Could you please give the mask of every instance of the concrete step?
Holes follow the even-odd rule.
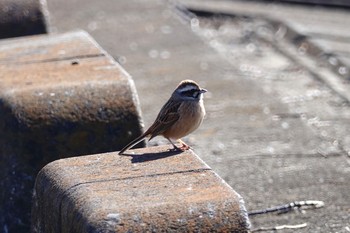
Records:
[[[121,66],[116,63],[85,31],[77,31],[62,34],[37,36],[4,40],[0,42],[0,113],[0,172],[1,188],[4,192],[0,199],[0,229],[7,229],[11,232],[28,232],[30,215],[32,187],[36,176],[40,169],[48,163],[60,158],[88,154],[112,151],[119,149],[123,146],[132,138],[141,133],[140,115],[138,100],[132,79]]]
[[[184,152],[169,152],[170,146],[163,146],[132,150],[129,155],[119,156],[116,152],[64,159],[50,163],[41,170],[36,180],[32,218],[32,232],[38,233],[45,232],[143,232],[247,232],[249,223],[242,198],[213,171],[191,150]]]

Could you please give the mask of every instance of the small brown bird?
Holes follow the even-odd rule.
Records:
[[[118,153],[121,154],[130,148],[134,146],[149,136],[150,140],[159,135],[161,135],[167,139],[173,146],[173,150],[181,150],[183,151],[191,148],[181,140],[181,138],[191,133],[199,127],[205,115],[205,109],[203,103],[203,93],[207,92],[207,90],[200,88],[198,84],[191,80],[183,80],[177,87],[160,111],[155,121],[146,132],[132,141]],[[179,148],[171,141],[174,140],[181,142],[181,147]]]

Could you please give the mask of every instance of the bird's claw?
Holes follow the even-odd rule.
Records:
[[[187,150],[191,149],[191,147],[184,143],[181,143],[181,147],[178,147],[174,145],[174,147],[170,149],[169,150],[169,151],[174,152],[181,151],[183,152]]]
[[[184,143],[183,143],[181,147],[180,146],[180,150],[184,151],[187,150],[191,149],[191,147]]]

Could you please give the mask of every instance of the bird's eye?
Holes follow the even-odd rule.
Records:
[[[181,92],[182,95],[188,97],[190,97],[196,99],[199,97],[200,93],[198,90],[189,90]]]

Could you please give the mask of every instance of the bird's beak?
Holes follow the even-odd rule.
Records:
[[[202,89],[201,88],[200,93],[206,93],[208,91],[206,89]]]

